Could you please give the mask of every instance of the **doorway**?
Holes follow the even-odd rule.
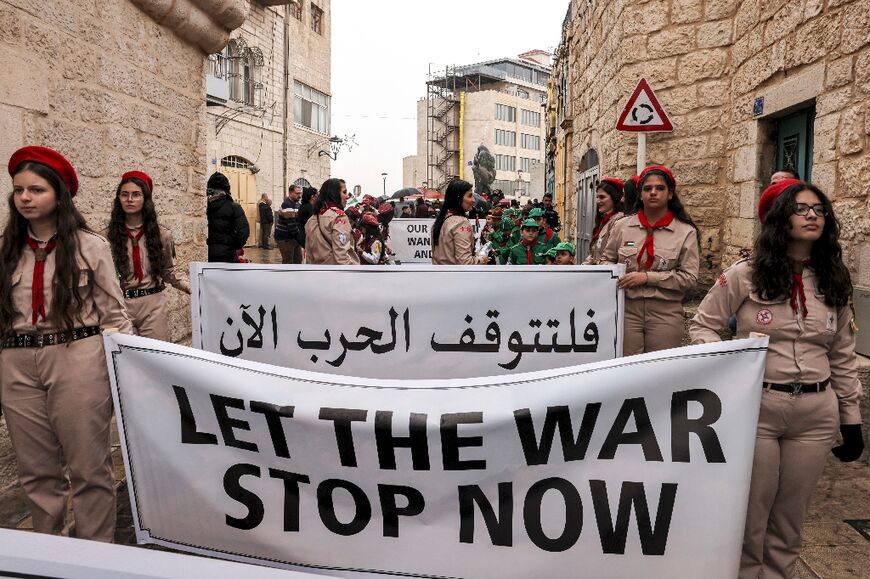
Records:
[[[596,189],[600,179],[600,166],[597,152],[591,148],[583,157],[580,164],[581,173],[577,182],[576,195],[577,202],[576,215],[576,260],[578,264],[590,253],[591,239],[595,224],[597,209],[595,202]]]
[[[252,239],[259,240],[258,221],[258,198],[256,188],[256,177],[250,169],[250,163],[239,157],[225,157],[221,162],[220,171],[225,174],[230,183],[231,194],[244,210],[250,229],[250,234],[245,244],[246,246],[250,244]]]
[[[777,136],[776,169],[788,169],[797,172],[803,180],[810,181],[812,176],[813,140],[815,111],[815,107],[809,107],[776,120]]]

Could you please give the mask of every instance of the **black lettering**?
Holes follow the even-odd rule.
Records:
[[[569,408],[565,406],[558,406],[548,407],[541,435],[540,442],[537,441],[531,412],[528,408],[515,411],[514,416],[527,465],[544,465],[548,463],[555,432],[558,427],[565,462],[566,461],[584,460],[602,404],[598,402],[586,405],[579,431],[575,440],[573,436],[573,427]]]
[[[474,505],[478,505],[493,546],[512,546],[513,504],[512,482],[503,482],[498,484],[499,506],[498,504],[499,514],[496,516],[491,503],[478,485],[464,485],[458,487],[460,520],[460,543],[474,543],[475,513]]]
[[[644,398],[633,398],[625,400],[606,438],[598,457],[600,461],[613,459],[619,446],[623,444],[640,444],[644,454],[645,460],[663,462],[663,457],[654,432]],[[625,428],[633,414],[638,432],[625,433]]]
[[[665,552],[677,489],[677,483],[663,483],[661,490],[654,529],[651,524],[647,500],[643,483],[624,481],[622,485],[618,504],[616,526],[613,525],[606,484],[604,480],[589,480],[596,520],[604,554],[624,554],[631,510],[633,504],[643,555],[663,555]]]
[[[710,426],[720,418],[722,407],[720,398],[712,391],[704,389],[695,389],[673,393],[671,407],[671,439],[672,461],[690,463],[689,434],[693,433],[698,436],[708,463],[722,463],[726,462],[717,432]],[[690,401],[699,402],[702,407],[701,417],[696,419],[688,419],[688,405]]]
[[[249,514],[242,518],[237,518],[226,515],[225,519],[228,526],[242,530],[250,530],[255,528],[262,522],[264,515],[264,505],[260,498],[254,493],[242,487],[240,483],[241,477],[248,475],[260,478],[260,467],[250,464],[237,464],[230,467],[224,475],[223,484],[227,496],[246,506]]]
[[[351,423],[355,421],[365,422],[367,418],[367,410],[357,409],[335,408],[321,408],[319,415],[319,419],[324,420],[330,420],[334,422],[335,435],[341,463],[342,466],[351,467],[357,467],[357,463]]]
[[[396,470],[395,448],[411,448],[412,468],[416,470],[430,470],[430,465],[428,449],[427,426],[427,414],[411,413],[409,421],[409,437],[393,436],[392,431],[393,411],[376,411],[375,418],[375,428],[376,442],[380,468],[384,470]]]
[[[425,502],[423,495],[417,489],[407,486],[379,484],[378,490],[383,518],[383,537],[399,537],[399,516],[417,516],[424,510]],[[401,494],[407,501],[407,505],[399,508],[395,499]]]
[[[289,532],[299,532],[299,512],[300,496],[299,483],[309,484],[310,480],[307,475],[292,473],[278,469],[270,468],[269,473],[271,478],[283,480],[284,484],[284,531]]]
[[[258,447],[253,443],[236,439],[233,429],[250,431],[250,425],[247,421],[233,418],[228,415],[227,408],[234,408],[244,410],[244,400],[212,394],[210,396],[219,427],[226,446],[242,449],[254,452],[258,452]]]
[[[358,533],[365,529],[371,519],[372,513],[371,505],[364,491],[359,487],[351,482],[338,479],[327,479],[319,484],[317,490],[318,510],[323,524],[333,533],[344,536],[350,536]],[[339,521],[336,515],[333,498],[334,491],[340,488],[346,490],[350,495],[355,505],[353,519],[348,523],[343,523]]]
[[[216,435],[198,431],[195,419],[186,390],[182,387],[173,384],[173,388],[179,408],[180,416],[180,420],[181,440],[182,444],[201,444],[216,445],[218,444]]]
[[[583,519],[582,501],[579,493],[572,483],[562,478],[552,477],[540,481],[531,486],[525,498],[523,515],[525,527],[530,540],[542,550],[550,552],[562,552],[571,548],[578,540],[582,531]],[[542,523],[542,503],[544,495],[548,490],[554,490],[560,493],[565,503],[565,525],[561,535],[555,538],[550,538],[544,533]]]
[[[459,453],[462,447],[483,447],[483,436],[462,437],[458,436],[458,424],[479,424],[483,422],[482,412],[463,413],[445,414],[441,416],[440,430],[441,434],[443,466],[445,470],[463,470],[486,469],[486,460],[460,460]]]
[[[263,402],[250,401],[250,410],[253,412],[263,414],[266,420],[270,436],[276,456],[287,459],[291,458],[286,438],[281,420],[281,418],[292,418],[294,414],[294,406],[279,406]]]

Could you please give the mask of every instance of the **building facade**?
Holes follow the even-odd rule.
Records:
[[[857,283],[870,286],[870,219],[866,218],[870,181],[865,177],[870,166],[870,110],[867,105],[870,88],[870,2],[866,0],[840,0],[827,3],[813,0],[649,0],[571,0],[551,83],[553,116],[547,137],[555,191],[568,220],[565,234],[583,244],[592,232],[588,226],[596,178],[607,176],[626,178],[635,174],[636,137],[615,131],[618,116],[639,79],[647,78],[674,123],[675,131],[649,136],[646,162],[667,164],[675,171],[680,195],[701,232],[702,280],[709,283],[717,270],[734,262],[740,249],[751,246],[760,226],[755,213],[759,196],[776,167],[793,167],[830,195],[841,223],[845,259]]]
[[[542,51],[533,51],[512,59],[502,59],[461,67],[450,68],[442,74],[431,75],[427,85],[427,97],[417,102],[417,154],[403,159],[403,187],[423,185],[442,190],[453,176],[474,182],[471,165],[480,145],[485,145],[495,158],[496,180],[492,185],[492,189],[500,189],[508,196],[529,197],[533,192],[540,197],[544,189],[544,173],[535,169],[544,162],[546,92],[550,71],[549,65],[550,55]],[[532,181],[533,175],[540,183]]]
[[[234,32],[226,48],[209,56],[207,82],[208,172],[221,171],[230,179],[233,197],[245,208],[251,229],[250,245],[258,243],[257,204],[262,193],[269,195],[276,209],[282,203],[289,183],[318,187],[330,174],[330,157],[320,153],[329,151],[331,116],[331,8],[329,0],[250,0],[250,11],[244,24]]]

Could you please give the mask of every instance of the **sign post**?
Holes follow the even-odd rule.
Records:
[[[673,125],[646,79],[642,78],[633,92],[622,112],[617,123],[617,130],[625,132],[636,132],[638,137],[637,148],[637,175],[641,172],[646,165],[646,132],[670,132],[674,130]]]

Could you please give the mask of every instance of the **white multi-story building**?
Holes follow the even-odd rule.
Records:
[[[208,172],[221,171],[229,177],[234,198],[245,208],[251,227],[250,245],[256,240],[257,203],[262,192],[268,194],[277,208],[285,196],[288,185],[293,183],[318,187],[330,174],[330,153],[331,95],[331,0],[251,0],[247,20],[232,36],[230,43],[222,52],[210,56],[207,80],[207,128]]]
[[[495,158],[497,174],[492,189],[501,189],[507,196],[542,197],[544,189],[543,173],[538,167],[545,159],[545,130],[544,115],[547,98],[547,84],[550,74],[550,53],[538,50],[520,55],[517,59],[508,58],[448,69],[442,74],[431,75],[427,85],[428,97],[417,102],[417,154],[403,159],[403,185],[407,187],[424,185],[442,189],[450,179],[457,176],[473,182],[472,162],[480,145],[486,145]]]

